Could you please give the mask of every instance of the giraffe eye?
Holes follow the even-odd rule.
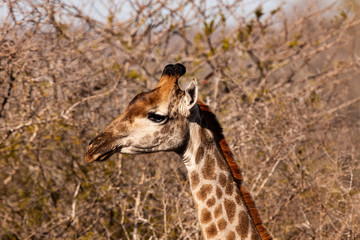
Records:
[[[149,113],[148,115],[148,119],[154,122],[159,123],[160,123],[166,120],[167,118],[167,116],[157,113]]]

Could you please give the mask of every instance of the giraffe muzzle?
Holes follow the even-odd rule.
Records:
[[[107,132],[103,132],[90,141],[89,145],[88,146],[86,154],[85,159],[87,163],[91,163],[95,161],[104,161],[111,157],[115,152],[117,152],[118,147],[115,146],[114,141],[115,143],[114,138],[112,134]]]

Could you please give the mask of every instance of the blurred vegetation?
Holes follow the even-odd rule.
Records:
[[[179,1],[168,4],[164,0],[128,1],[103,1],[106,21],[102,22],[86,11],[81,8],[62,0],[9,0],[0,3],[6,11],[1,21],[0,54],[0,239],[201,239],[184,166],[176,155],[168,153],[135,156],[115,155],[110,161],[86,165],[84,159],[85,150],[89,140],[123,110],[135,94],[152,88],[156,83],[164,66],[169,63],[183,62],[189,71],[180,81],[184,85],[190,78],[197,77],[200,87],[200,97],[213,108],[222,124],[226,135],[245,177],[245,183],[251,191],[266,227],[276,239],[360,239],[360,54],[358,5],[343,0],[340,5],[319,8],[317,2],[311,2],[300,12],[287,12],[281,6],[264,10],[260,4],[252,13],[244,14],[246,4],[239,1],[219,1],[211,5],[206,1]]]

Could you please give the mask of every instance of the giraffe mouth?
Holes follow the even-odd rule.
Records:
[[[87,153],[85,157],[85,159],[87,163],[91,163],[95,161],[105,161],[109,159],[116,151],[114,150],[110,150],[110,151],[103,153],[99,153],[95,154]]]
[[[109,159],[115,152],[113,149],[112,151],[111,151],[104,153],[95,159],[95,161],[105,161]]]

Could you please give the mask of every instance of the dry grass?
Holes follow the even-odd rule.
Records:
[[[130,18],[123,20],[119,14],[122,5],[112,1],[107,1],[106,24],[65,1],[52,1],[10,0],[0,4],[8,10],[2,20],[0,42],[0,239],[201,239],[184,165],[174,153],[134,156],[117,155],[107,162],[86,165],[84,159],[85,149],[91,138],[121,112],[134,95],[155,85],[164,66],[169,63],[183,62],[188,70],[181,84],[193,77],[198,78],[201,98],[212,106],[223,126],[229,143],[242,169],[246,184],[251,191],[266,226],[276,239],[360,239],[360,89],[359,18],[355,9],[348,10],[334,6],[320,10],[312,2],[305,11],[291,17],[280,7],[276,9],[259,9],[246,16],[235,10],[243,8],[244,4],[237,1],[206,6],[206,1],[183,1],[168,6],[163,0],[150,0],[142,4],[134,0],[125,1],[133,11]]]

